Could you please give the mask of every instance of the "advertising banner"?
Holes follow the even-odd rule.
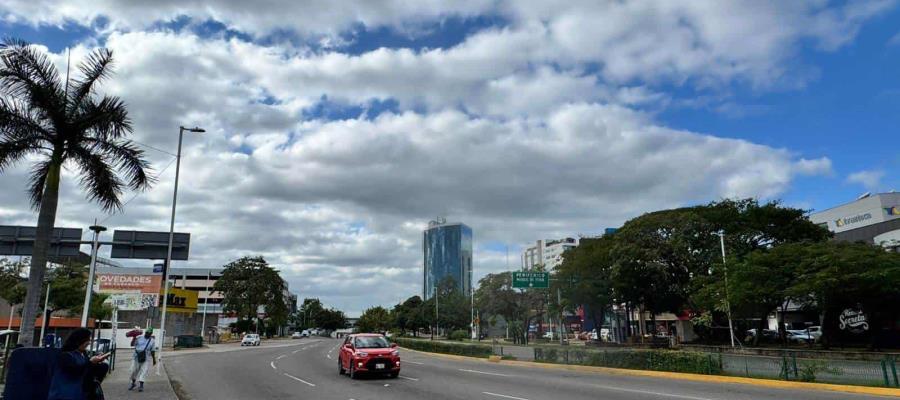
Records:
[[[197,311],[198,305],[198,296],[199,292],[194,290],[189,290],[174,288],[170,288],[168,292],[167,307],[167,312],[172,312],[193,313]],[[162,308],[163,304],[160,302],[159,307]],[[162,293],[160,293],[160,298],[162,297]]]
[[[161,286],[162,278],[156,275],[141,275],[119,274],[97,274],[99,286],[99,291],[102,293],[127,292],[137,292],[142,293],[157,294]]]

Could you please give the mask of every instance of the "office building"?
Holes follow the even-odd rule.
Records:
[[[546,271],[550,271],[560,264],[563,259],[563,253],[578,246],[578,240],[573,238],[565,238],[553,240],[548,239],[536,241],[535,245],[525,249],[522,254],[521,261],[522,269],[525,270],[533,269],[542,264]]]
[[[861,241],[882,246],[892,251],[900,251],[900,193],[892,193],[871,194],[866,193],[854,201],[822,211],[811,214],[809,218],[813,222],[832,231],[836,240],[854,242]]]
[[[433,295],[436,285],[447,278],[452,278],[461,292],[468,297],[472,292],[473,277],[472,273],[473,237],[472,229],[464,224],[460,223],[447,223],[443,218],[430,222],[428,227],[423,233],[424,272],[423,281],[423,298],[428,299]]]

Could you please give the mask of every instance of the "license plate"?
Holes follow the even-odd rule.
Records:
[[[378,363],[375,365],[376,369],[383,369],[385,368],[385,364],[383,363]]]

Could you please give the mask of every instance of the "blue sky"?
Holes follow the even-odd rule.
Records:
[[[772,2],[744,1],[688,2],[599,1],[587,3],[474,0],[470,2],[343,2],[305,8],[274,0],[264,9],[242,1],[194,1],[142,3],[79,0],[13,1],[0,5],[0,33],[46,46],[59,67],[64,65],[65,48],[72,48],[74,63],[97,46],[114,49],[117,73],[103,88],[127,101],[135,124],[135,140],[173,152],[172,131],[178,124],[204,126],[208,134],[187,138],[181,222],[198,239],[190,266],[220,265],[243,254],[262,252],[285,272],[298,292],[322,297],[351,311],[372,303],[358,294],[373,281],[393,281],[384,302],[396,300],[394,293],[417,293],[421,263],[421,228],[436,215],[467,223],[475,230],[477,275],[504,269],[507,245],[514,265],[523,246],[537,239],[598,233],[648,211],[731,197],[781,199],[793,206],[820,210],[851,200],[863,192],[900,189],[900,153],[896,149],[900,101],[900,5],[892,0],[865,2]],[[168,168],[153,191],[139,195],[124,213],[110,217],[120,227],[153,230],[165,228],[173,168]],[[70,205],[59,214],[63,224],[84,225],[98,212],[71,183],[63,188]],[[0,221],[24,224],[34,218],[23,194],[10,190],[0,197]],[[3,185],[16,185],[28,170],[25,165],[0,177]],[[153,165],[168,166],[171,155],[147,148]]]

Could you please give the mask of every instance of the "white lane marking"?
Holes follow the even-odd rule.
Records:
[[[298,349],[300,350],[296,350],[291,353],[294,354],[295,354],[302,350],[303,349]]]
[[[294,376],[286,373],[283,374],[283,375],[312,387],[315,387],[316,385]]]
[[[281,355],[277,357],[276,360],[279,360],[287,356],[285,355]]]
[[[408,360],[404,360],[403,362],[408,363],[419,365],[425,365],[425,363],[413,361]]]
[[[418,378],[414,378],[400,375],[399,378],[414,381],[419,381],[419,379]]]
[[[504,398],[518,400],[530,400],[525,398],[512,396],[494,393],[488,392],[482,392],[483,394]]]
[[[480,371],[475,370],[463,369],[459,369],[459,371],[474,373],[481,374],[497,376],[510,377],[511,375],[496,373]]]
[[[675,398],[691,400],[714,400],[710,398],[698,397],[692,396],[658,392],[624,388],[608,386],[600,385],[591,385],[591,386],[603,389],[614,391],[633,393],[646,394],[656,396],[668,397]]]
[[[331,354],[327,354],[326,356],[328,359],[332,359],[332,358]]]
[[[270,365],[272,369],[277,369],[274,363],[274,361],[273,361],[269,363],[271,364]]]

